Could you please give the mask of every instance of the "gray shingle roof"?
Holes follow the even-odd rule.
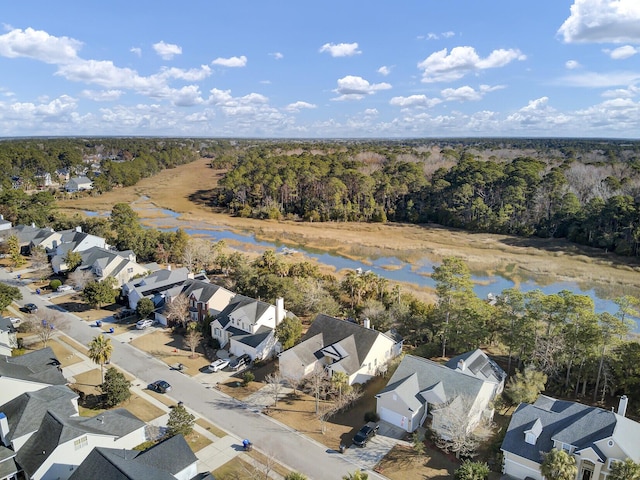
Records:
[[[1,445],[0,446],[0,478],[11,478],[11,476],[16,474],[18,470],[17,466],[15,462],[15,455],[16,455],[14,451]]]
[[[242,308],[244,312],[246,312],[249,322],[253,323],[260,318],[271,305],[265,302],[241,295],[236,295],[231,301],[216,317],[223,326],[227,324],[232,313]]]
[[[440,397],[443,391],[447,402],[459,396],[466,396],[472,399],[476,398],[484,382],[476,377],[463,374],[444,365],[436,363],[430,360],[410,355],[406,355],[401,362],[385,388],[381,390],[380,394],[395,391],[408,404],[425,403],[419,392],[430,389],[434,389],[434,398]],[[417,390],[416,390],[414,381],[417,380]],[[415,380],[409,377],[415,376]]]
[[[475,376],[480,379],[497,383],[501,383],[506,377],[506,374],[499,365],[492,360],[480,349],[464,353],[449,360],[445,365],[450,368],[455,370],[458,366],[460,360],[465,361],[465,368],[464,373]]]
[[[176,435],[142,452],[130,450],[104,448],[100,447],[93,450],[71,476],[68,480],[82,480],[96,478],[104,480],[175,480],[174,475],[198,460],[190,449],[183,436]]]
[[[558,400],[541,395],[534,404],[521,403],[513,415],[501,448],[506,451],[538,463],[541,463],[540,452],[547,452],[552,449],[554,440],[575,446],[577,450],[592,447],[599,455],[603,455],[593,442],[615,436],[620,437],[618,443],[635,462],[640,455],[640,445],[637,441],[640,436],[640,424],[609,411],[568,401]],[[534,446],[525,442],[525,433],[538,418],[542,425],[542,430]]]
[[[10,441],[33,432],[39,428],[43,419],[48,411],[58,412],[63,418],[78,414],[72,401],[79,396],[66,386],[48,386],[35,392],[27,392],[11,400],[0,407],[0,411],[6,415],[9,426],[9,433],[6,438]]]
[[[240,334],[234,334],[232,337],[234,341],[237,341],[253,348],[257,347],[266,339],[273,334],[273,329],[265,326],[260,326],[255,334],[246,334],[246,332],[240,331]],[[230,331],[233,327],[226,330]]]
[[[32,382],[43,383],[53,385],[65,385],[67,382],[59,368],[60,363],[51,348],[47,347],[39,350],[15,357],[0,355],[0,375]]]
[[[117,438],[144,427],[144,423],[125,409],[109,410],[96,417],[89,418],[77,417],[67,418],[51,411],[47,411],[38,429],[17,452],[16,461],[31,477],[50,455],[54,452],[58,445],[79,438],[88,433],[104,435],[111,435]]]

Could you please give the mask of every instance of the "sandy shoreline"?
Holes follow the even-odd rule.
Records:
[[[474,234],[432,225],[343,223],[308,223],[285,221],[268,221],[233,217],[215,211],[207,205],[207,201],[222,172],[211,169],[206,159],[163,172],[156,176],[145,179],[135,186],[112,191],[100,196],[58,202],[63,211],[83,211],[110,212],[112,205],[119,202],[136,203],[136,208],[160,217],[164,214],[157,209],[167,209],[181,214],[181,220],[255,234],[257,239],[330,252],[354,259],[396,257],[411,264],[425,258],[437,264],[443,257],[454,255],[463,258],[474,273],[486,276],[500,274],[513,280],[517,285],[519,281],[533,277],[542,285],[564,281],[593,284],[610,292],[610,296],[640,293],[640,267],[635,259],[619,257],[595,249],[581,248],[564,241],[485,234]]]

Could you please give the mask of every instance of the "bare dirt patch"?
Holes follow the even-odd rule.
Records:
[[[150,354],[164,362],[170,366],[176,366],[179,362],[186,367],[182,372],[188,375],[193,376],[205,370],[212,360],[206,357],[204,350],[201,346],[196,349],[197,358],[191,358],[191,351],[184,346],[184,337],[175,333],[170,329],[159,330],[140,336],[132,341],[132,345]]]

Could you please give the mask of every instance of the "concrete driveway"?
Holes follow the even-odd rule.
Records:
[[[409,446],[411,444],[401,439],[406,435],[405,431],[391,424],[381,421],[379,430],[376,436],[370,439],[365,447],[358,447],[353,444],[349,445],[344,454],[346,459],[358,465],[361,465],[370,470],[397,444]]]

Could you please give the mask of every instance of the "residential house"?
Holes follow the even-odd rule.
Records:
[[[51,174],[47,172],[43,173],[37,174],[35,176],[36,186],[41,189],[44,188],[52,186],[54,183],[52,180]]]
[[[30,225],[18,225],[9,229],[0,230],[0,236],[3,241],[6,241],[9,237],[13,236],[17,237],[21,252],[24,256],[30,254],[30,243],[36,238],[47,236],[54,230],[48,227],[44,228],[36,227],[34,223]]]
[[[93,189],[93,183],[88,177],[84,176],[77,177],[73,177],[69,179],[69,180],[65,185],[65,190],[68,192],[77,192],[82,191],[89,190]]]
[[[122,295],[127,298],[129,308],[134,309],[137,307],[137,303],[143,298],[150,298],[154,303],[154,305],[158,305],[161,299],[165,296],[167,291],[177,286],[182,286],[192,276],[187,268],[183,267],[174,270],[170,269],[163,269],[155,271],[144,277],[135,279],[122,286]]]
[[[474,376],[486,382],[492,383],[494,386],[492,396],[493,399],[502,392],[505,386],[506,374],[498,364],[487,356],[480,348],[476,350],[464,353],[449,360],[445,365],[449,368],[460,372],[467,375]]]
[[[206,281],[193,279],[186,282],[181,290],[181,294],[185,295],[189,300],[189,310],[191,320],[201,322],[208,316],[215,316],[225,309],[235,295],[236,294],[222,287]]]
[[[275,306],[271,304],[240,295],[236,295],[229,303],[214,319],[210,325],[212,337],[218,341],[221,347],[228,348],[229,352],[234,355],[248,354],[253,360],[269,358],[275,355],[277,346],[275,331],[277,324],[283,320],[287,313],[284,308],[284,302],[283,298],[277,298]]]
[[[0,316],[0,355],[8,357],[11,357],[13,348],[17,348],[17,340],[15,327],[10,320],[11,319]]]
[[[67,381],[61,372],[60,363],[50,347],[41,349],[15,357],[0,355],[0,406],[26,392],[32,392],[51,385],[66,385]]]
[[[81,256],[81,265],[77,268],[91,271],[94,276],[96,281],[101,281],[109,277],[116,279],[116,285],[120,287],[136,277],[146,275],[148,272],[144,267],[136,262],[136,257],[132,250],[120,251],[112,250],[94,246],[80,252]],[[57,255],[52,258],[52,265],[54,272],[66,271],[67,267],[64,261],[64,256]]]
[[[423,425],[431,415],[431,429],[446,438],[450,429],[461,428],[465,431],[471,431],[485,418],[491,419],[494,413],[489,403],[495,398],[497,389],[496,381],[499,377],[504,385],[504,373],[499,367],[489,360],[483,352],[474,351],[463,355],[452,366],[440,364],[427,359],[411,355],[405,356],[385,387],[377,395],[377,411],[381,419],[411,432]],[[465,358],[473,358],[473,369],[465,365]],[[473,371],[481,372],[480,364],[487,366],[484,373],[473,374]],[[455,418],[455,425],[450,421]]]
[[[32,241],[31,247],[39,246],[44,248],[48,255],[52,257],[64,258],[69,251],[76,252],[82,252],[92,247],[109,248],[104,238],[83,232],[81,227],[77,226],[76,228],[57,232],[52,232],[47,236],[43,235]]]
[[[82,480],[98,478],[112,480],[215,480],[208,472],[198,474],[197,467],[197,458],[182,435],[175,435],[143,451],[98,447],[94,449],[73,473],[68,480]]]
[[[95,447],[108,447],[122,449],[131,448],[146,441],[145,423],[124,409],[108,410],[94,417],[82,417],[78,415],[77,394],[67,387],[57,385],[44,388],[35,392],[28,392],[0,406],[0,437],[5,447],[9,447],[16,453],[15,460],[19,469],[23,471],[26,478],[33,480],[67,479]]]
[[[605,480],[610,472],[614,463],[629,458],[635,462],[640,462],[640,424],[625,417],[628,400],[627,396],[622,396],[616,412],[541,395],[533,404],[521,403],[513,414],[501,447],[503,454],[503,472],[511,478],[544,480],[539,468],[543,460],[542,454],[555,449],[564,450],[575,458],[578,470],[576,479],[585,480]]]
[[[283,377],[301,379],[320,369],[326,370],[330,375],[335,371],[342,371],[347,375],[350,385],[356,383],[364,383],[376,375],[386,371],[388,362],[401,353],[403,340],[392,330],[385,333],[374,330],[367,319],[362,325],[349,321],[339,319],[320,313],[311,325],[299,344],[279,354],[279,368]]]

